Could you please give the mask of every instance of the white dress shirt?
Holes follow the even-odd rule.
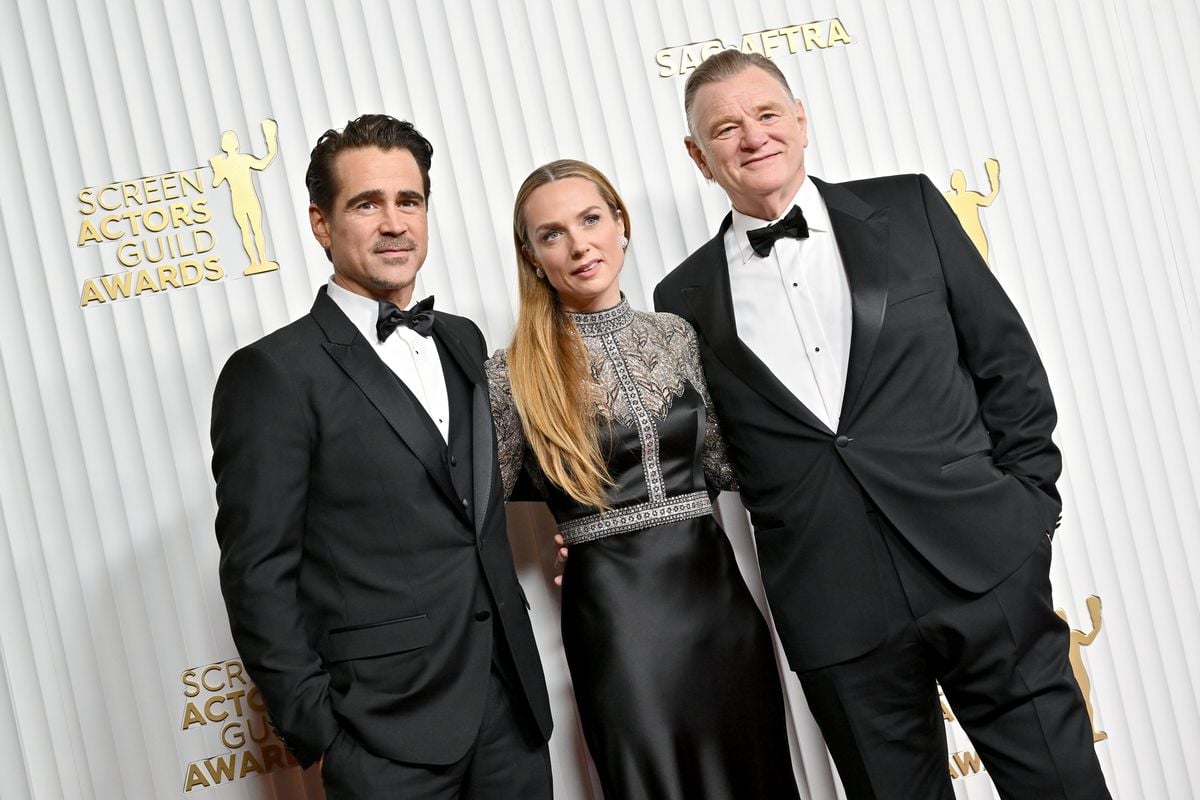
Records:
[[[724,239],[738,337],[764,362],[787,389],[834,432],[838,430],[850,347],[852,314],[849,285],[825,204],[815,184],[806,178],[785,213],[798,204],[807,222],[810,234],[807,239],[779,238],[768,257],[759,257],[750,246],[746,232],[772,223],[777,220],[759,220],[734,210]]]
[[[433,338],[423,336],[405,325],[399,325],[386,341],[380,343],[376,331],[379,309],[378,301],[352,292],[340,286],[331,278],[328,284],[328,294],[372,346],[383,361],[417,398],[443,437],[448,443],[449,427],[449,402],[441,361]],[[409,303],[408,309],[417,304],[415,300]]]

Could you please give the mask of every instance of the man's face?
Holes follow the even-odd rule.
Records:
[[[704,85],[697,91],[693,103],[695,134],[684,139],[689,153],[704,176],[717,182],[726,192],[735,208],[742,212],[761,219],[773,219],[782,213],[804,179],[804,151],[808,142],[805,112],[800,102],[790,97],[786,89],[777,79],[758,67],[749,67],[729,79]]]
[[[335,156],[332,173],[337,188],[328,213],[313,205],[309,209],[312,231],[322,246],[329,250],[338,284],[355,293],[376,299],[386,299],[403,308],[410,300],[416,275],[427,255],[428,243],[427,207],[420,168],[409,150],[367,147],[343,151]]]

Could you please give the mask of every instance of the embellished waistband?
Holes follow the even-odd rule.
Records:
[[[707,491],[701,491],[672,496],[660,501],[648,501],[560,523],[558,527],[567,547],[606,537],[671,522],[676,522],[712,514],[712,505]]]

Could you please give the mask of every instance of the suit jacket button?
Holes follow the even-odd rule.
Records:
[[[449,462],[451,466],[455,466],[457,465],[457,461],[455,455],[451,455],[449,459]]]
[[[848,446],[848,444],[852,441],[851,438],[844,435],[839,435],[835,440],[835,444],[839,447],[843,448]]]
[[[466,498],[462,498],[461,501],[462,506],[464,509],[468,508],[468,501]]]
[[[474,615],[476,620],[481,622],[485,621],[489,619],[491,615],[489,611],[485,610],[480,610]]]

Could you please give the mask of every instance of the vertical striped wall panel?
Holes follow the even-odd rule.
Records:
[[[4,798],[320,797],[318,777],[293,770],[184,792],[188,764],[226,751],[217,724],[185,725],[184,670],[235,658],[216,578],[208,415],[214,377],[232,350],[305,313],[330,267],[308,231],[303,172],[318,134],[368,110],[409,118],[434,142],[431,249],[417,288],[478,321],[493,348],[506,343],[517,311],[510,227],[512,193],[533,166],[564,155],[590,160],[615,179],[630,208],[635,233],[622,284],[634,305],[645,309],[656,281],[713,233],[728,203],[693,167],[683,147],[682,76],[659,77],[659,50],[837,17],[851,36],[850,44],[774,55],[810,114],[809,171],[832,180],[920,170],[948,190],[951,171],[962,168],[970,188],[987,192],[986,158],[1000,160],[1000,192],[983,214],[993,267],[1038,341],[1059,404],[1065,508],[1052,574],[1056,599],[1076,629],[1090,631],[1086,596],[1103,598],[1102,632],[1084,651],[1098,726],[1109,734],[1096,748],[1118,798],[1182,798],[1200,795],[1200,700],[1200,243],[1200,10],[1193,0],[795,0],[552,2],[548,0],[178,0],[0,0],[0,446],[0,767]],[[278,157],[255,178],[274,272],[247,278],[225,188],[207,187],[225,279],[80,308],[84,280],[116,270],[114,247],[78,247],[81,188],[203,167],[232,129],[246,152],[262,155],[262,119],[278,121]],[[540,507],[517,504],[509,512],[520,573],[530,595],[559,722],[552,750],[560,797],[597,798],[575,717],[558,634],[550,519]],[[835,774],[793,678],[789,678],[796,772],[806,795],[824,800],[841,796]],[[720,504],[743,569],[758,592],[751,532],[734,497]],[[954,780],[960,799],[994,796],[985,774]],[[949,724],[951,750],[971,749],[960,729]]]

